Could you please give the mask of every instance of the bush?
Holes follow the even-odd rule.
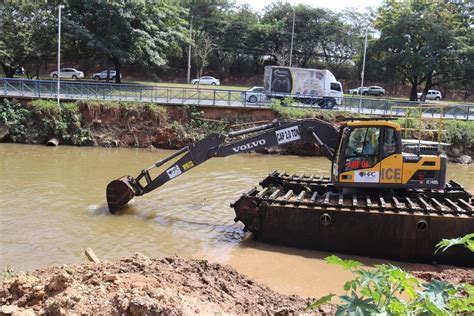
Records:
[[[341,302],[337,308],[336,315],[450,315],[474,312],[472,301],[474,297],[474,286],[469,284],[452,285],[444,281],[432,280],[427,283],[422,283],[415,277],[396,266],[384,264],[375,266],[375,270],[360,269],[361,263],[354,260],[345,260],[333,255],[324,259],[329,263],[338,265],[344,269],[349,270],[353,273],[355,279],[345,283],[344,290],[348,293],[339,297]],[[323,304],[330,302],[334,294],[329,294],[312,303],[307,309],[316,308]]]
[[[192,105],[185,105],[184,108],[187,114],[188,119],[188,123],[180,123],[175,121],[171,124],[171,128],[175,131],[179,139],[185,141],[194,141],[202,139],[212,133],[218,133],[222,134],[226,133],[229,129],[229,123],[224,120],[216,121],[218,120],[208,120],[202,117],[204,112],[196,106]]]
[[[351,294],[340,296],[341,303],[337,308],[336,315],[458,315],[471,315],[474,311],[474,285],[470,284],[453,285],[444,281],[432,280],[428,283],[422,283],[412,275],[393,265],[375,265],[376,270],[368,270],[360,269],[361,263],[354,260],[345,260],[333,255],[325,258],[327,263],[338,265],[346,270],[350,270],[356,278],[345,283],[344,290]],[[436,252],[445,250],[456,245],[462,245],[474,253],[474,233],[459,238],[444,239],[436,245]],[[318,299],[306,309],[313,309],[331,301],[334,294],[330,294]]]
[[[467,148],[474,147],[474,122],[466,121],[452,120],[448,120],[445,124],[445,129],[447,130],[446,137],[446,141],[451,143],[454,145],[459,145],[463,144]]]
[[[45,142],[52,137],[56,137],[63,143],[74,145],[94,145],[93,138],[89,129],[82,128],[81,123],[81,117],[77,103],[62,103],[59,107],[56,101],[44,100],[36,100],[31,103],[31,107],[27,108],[18,103],[4,100],[0,103],[0,120],[8,126],[12,142],[31,143],[41,143]]]
[[[4,124],[8,127],[10,137],[13,142],[25,142],[27,138],[28,129],[25,127],[31,118],[31,113],[26,109],[18,103],[13,102],[6,99],[2,99],[4,100],[0,100],[0,122]]]

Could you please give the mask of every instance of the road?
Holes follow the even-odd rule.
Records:
[[[85,82],[75,82],[67,81],[61,83],[61,100],[96,100],[119,101],[148,102],[162,104],[231,107],[238,107],[257,108],[270,107],[271,103],[267,101],[255,103],[241,101],[241,91],[217,89],[205,89],[169,87],[159,87],[135,85],[121,85]],[[359,108],[360,98],[345,97],[342,106],[337,106],[332,109],[375,116],[389,115],[394,116],[405,116],[407,111],[412,111],[415,107],[419,108],[420,103],[378,98],[368,99],[363,99]],[[0,97],[18,97],[56,99],[57,95],[56,81],[43,81],[0,78]],[[439,118],[442,106],[445,119],[451,119],[474,120],[474,105],[449,105],[441,106],[435,103],[423,104],[423,117]],[[321,109],[317,106],[297,103],[290,105],[300,108],[314,108],[324,111],[333,111],[329,109]]]

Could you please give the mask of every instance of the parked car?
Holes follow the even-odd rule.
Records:
[[[349,94],[354,95],[358,95],[362,93],[362,92],[367,90],[369,88],[365,87],[357,87],[359,88],[349,89],[348,92]]]
[[[362,95],[367,95],[381,96],[385,94],[385,89],[379,86],[370,86],[366,89],[363,89],[362,91]]]
[[[104,71],[96,73],[93,74],[92,77],[94,80],[106,80],[107,78],[107,70],[104,70]],[[109,70],[109,79],[114,80],[115,80],[116,76],[116,71],[114,70]],[[122,78],[122,76],[120,73],[120,78]]]
[[[84,73],[81,71],[77,70],[73,68],[61,68],[60,71],[59,77],[64,78],[69,78],[73,79],[84,78]],[[54,78],[58,78],[58,72],[56,71],[54,71],[50,73],[50,77]]]
[[[436,90],[428,90],[427,94],[426,95],[426,100],[440,100],[442,99],[442,95],[440,91]],[[421,99],[422,95],[422,93],[417,93],[417,96],[418,100]]]
[[[265,89],[264,87],[260,86],[255,86],[243,92],[241,92],[241,98],[242,100],[250,103],[254,103],[261,102],[266,98]]]
[[[211,76],[203,76],[200,78],[191,80],[191,84],[195,85],[199,83],[199,84],[208,85],[220,85],[220,80],[215,78]]]

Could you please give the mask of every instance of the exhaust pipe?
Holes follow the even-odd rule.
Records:
[[[106,192],[107,203],[109,208],[109,210],[112,214],[116,213],[119,209],[128,203],[135,195],[135,194],[130,184],[127,175],[120,178],[115,180],[114,180],[107,185]]]

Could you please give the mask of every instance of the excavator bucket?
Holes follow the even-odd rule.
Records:
[[[113,214],[123,206],[129,202],[135,195],[133,190],[129,183],[127,175],[120,178],[115,180],[114,180],[108,184],[106,191],[106,196],[109,209],[112,214]]]

